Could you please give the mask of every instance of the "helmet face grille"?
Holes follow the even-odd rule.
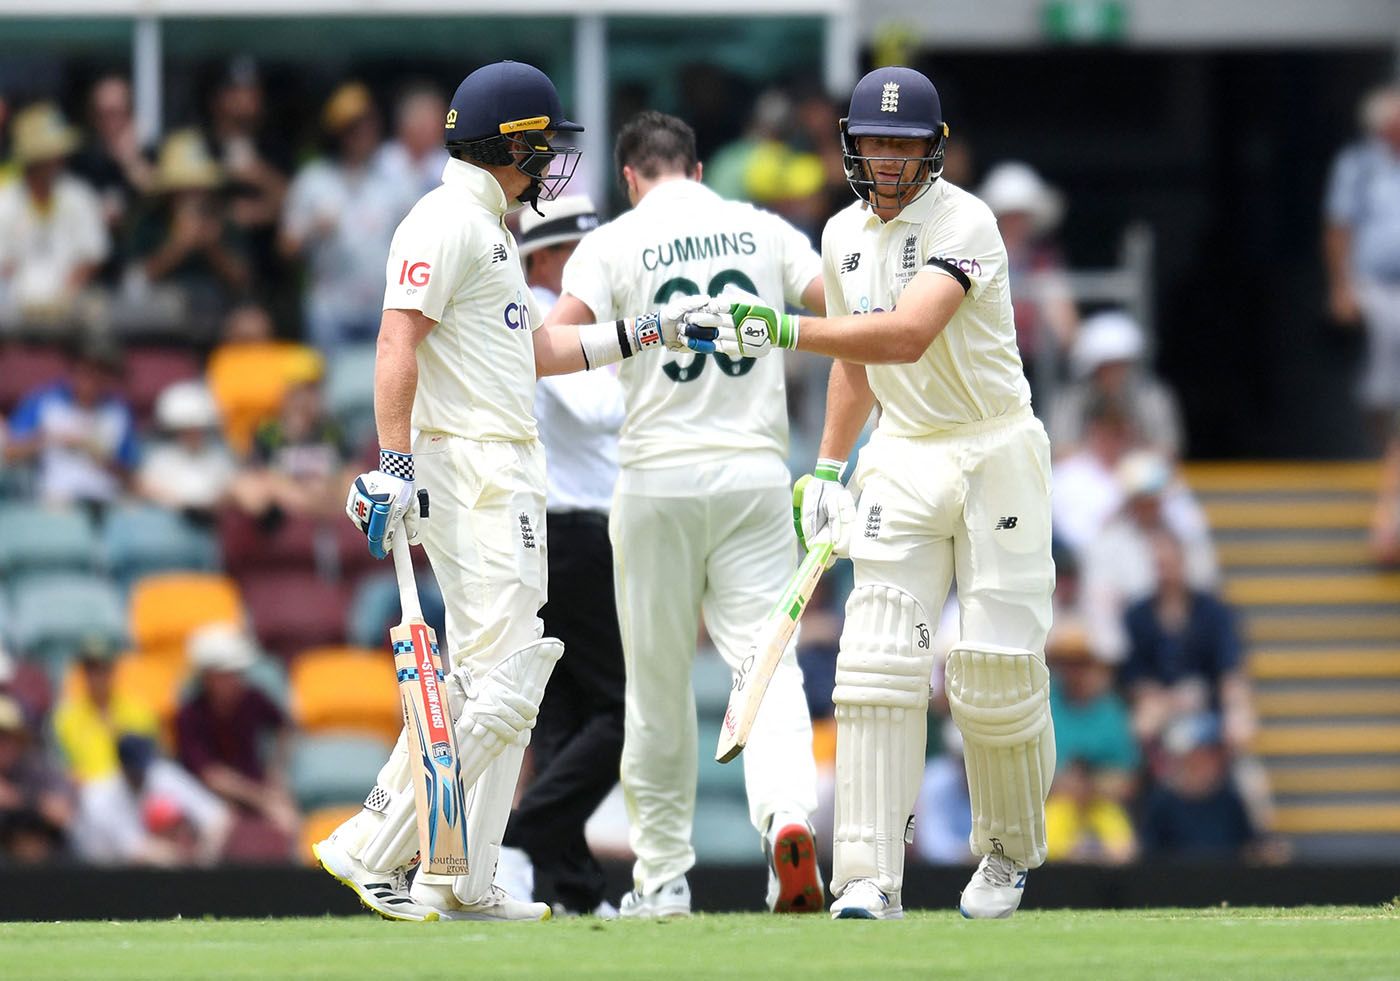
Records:
[[[876,196],[897,201],[902,208],[911,204],[929,190],[942,175],[947,139],[947,126],[940,126],[935,136],[928,140],[928,153],[912,157],[875,156],[860,154],[857,144],[858,138],[848,132],[848,119],[841,119],[840,129],[844,168],[848,182],[858,197],[873,204]],[[894,181],[880,180],[876,177],[876,165],[883,162],[897,162],[900,166],[900,179]],[[904,180],[904,173],[910,160],[920,163],[912,179]]]
[[[450,149],[459,150],[471,161],[489,166],[513,166],[531,179],[531,185],[517,197],[521,202],[532,205],[537,201],[551,201],[560,196],[576,171],[582,151],[573,145],[552,144],[544,132],[532,130],[473,141],[448,144]]]

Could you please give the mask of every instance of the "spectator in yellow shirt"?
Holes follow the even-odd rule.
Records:
[[[95,636],[86,640],[80,648],[78,661],[53,716],[53,727],[56,743],[67,763],[73,779],[81,784],[114,776],[121,770],[116,745],[121,737],[131,735],[155,738],[158,733],[158,719],[150,706],[128,694],[116,690],[113,682],[118,649],[108,638]]]

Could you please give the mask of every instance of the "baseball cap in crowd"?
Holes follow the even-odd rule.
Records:
[[[582,195],[574,195],[539,203],[539,213],[528,209],[521,215],[518,251],[522,259],[534,251],[551,246],[579,240],[599,225],[600,221],[591,199]]]
[[[339,133],[353,123],[374,111],[373,98],[367,86],[361,82],[345,82],[335,90],[327,101],[323,109],[322,120],[323,127],[330,133]]]
[[[1125,495],[1130,498],[1142,495],[1158,495],[1165,489],[1171,480],[1172,469],[1166,458],[1153,450],[1136,450],[1125,455],[1116,468],[1116,477]]]
[[[1216,714],[1202,712],[1197,714],[1181,716],[1171,721],[1163,731],[1161,743],[1163,748],[1173,755],[1180,756],[1200,748],[1220,746],[1223,738],[1220,719]]]
[[[1094,315],[1083,323],[1072,348],[1071,359],[1076,376],[1086,378],[1102,365],[1113,362],[1140,360],[1144,354],[1145,342],[1141,328],[1133,318],[1121,311],[1108,311]]]
[[[171,384],[161,391],[155,405],[155,420],[162,429],[171,432],[194,429],[212,429],[219,425],[218,407],[204,382],[196,380],[186,380]]]
[[[259,652],[253,640],[242,628],[230,623],[217,623],[204,626],[192,633],[188,645],[189,658],[192,668],[197,671],[213,670],[240,673],[250,668],[256,663]]]

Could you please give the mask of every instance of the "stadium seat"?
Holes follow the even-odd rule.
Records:
[[[65,375],[67,368],[67,361],[61,349],[55,346],[21,345],[8,344],[0,347],[0,415],[8,416],[24,396],[33,390]]]
[[[175,570],[210,571],[218,566],[218,548],[212,533],[196,527],[174,511],[152,505],[130,504],[111,509],[105,519],[103,529],[103,543],[109,569],[125,589],[138,578],[155,573]]]
[[[351,442],[356,445],[366,437],[374,434],[373,381],[376,345],[370,344],[344,345],[332,355],[327,368],[326,385],[326,405],[341,424]]]
[[[353,601],[350,606],[346,629],[350,643],[365,648],[383,649],[387,643],[389,629],[402,619],[396,579],[392,571],[384,571],[364,577],[355,588]],[[425,621],[437,632],[441,644],[446,642],[445,605],[435,578],[420,571],[417,577],[419,597]]]
[[[167,746],[173,746],[173,722],[188,671],[183,649],[152,652],[144,651],[125,654],[117,660],[112,683],[116,691],[125,693],[149,705],[156,713],[160,723],[162,736]]]
[[[697,799],[692,836],[692,844],[699,862],[751,864],[762,860],[762,848],[760,836],[750,823],[747,806],[742,800],[701,798]]]
[[[698,747],[697,793],[699,797],[711,800],[733,800],[743,803],[746,799],[744,767],[742,759],[726,764],[715,762],[714,753],[720,730],[720,717],[707,718],[702,716],[698,726]]]
[[[316,571],[317,541],[321,526],[313,518],[287,515],[271,533],[265,530],[254,517],[235,509],[228,509],[219,518],[219,540],[225,568],[229,574],[239,578],[264,570],[291,570],[311,572]],[[354,528],[344,521],[348,529],[353,532]]]
[[[317,861],[311,849],[313,845],[325,839],[340,825],[357,813],[362,806],[358,803],[352,804],[340,804],[317,808],[304,816],[301,826],[300,841],[296,856],[307,865],[318,865]]]
[[[140,425],[150,421],[157,397],[164,388],[175,382],[200,377],[199,359],[189,350],[165,347],[139,347],[128,349],[125,355],[123,372],[126,396]]]
[[[11,586],[12,636],[20,656],[49,660],[56,669],[71,657],[85,638],[98,634],[119,644],[126,641],[126,625],[120,593],[108,579],[94,574],[54,572],[26,575]]]
[[[183,651],[189,633],[198,627],[212,623],[245,621],[244,607],[236,584],[225,576],[206,573],[166,573],[140,579],[133,585],[129,600],[131,634],[136,647],[143,651],[172,650]]]
[[[378,738],[358,735],[326,734],[301,736],[294,744],[289,767],[289,777],[293,794],[302,808],[308,809],[337,804],[350,804],[362,801],[368,789],[372,787],[392,745]]]
[[[348,731],[371,735],[392,741],[397,737],[404,721],[390,654],[385,646],[377,648],[331,647],[312,649],[299,653],[290,664],[290,684],[294,714],[304,732]]]
[[[10,576],[26,572],[53,570],[87,571],[96,568],[100,558],[97,535],[87,515],[78,509],[48,507],[31,503],[13,503],[0,506],[0,573]]]
[[[302,345],[278,341],[225,345],[217,348],[208,360],[207,377],[210,390],[220,407],[226,439],[235,452],[246,455],[250,447],[253,434],[259,423],[276,414],[280,407],[290,378],[310,361],[319,361],[319,354]]]
[[[297,652],[306,648],[343,643],[347,610],[349,605],[348,592],[343,586],[329,582],[310,572],[268,572],[243,580],[243,593],[255,632],[263,648],[287,661]]]

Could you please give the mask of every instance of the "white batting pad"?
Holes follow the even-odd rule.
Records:
[[[456,877],[452,883],[453,891],[458,900],[467,905],[474,905],[485,899],[494,880],[503,836],[508,821],[528,739],[523,743],[519,742],[506,745],[497,757],[491,761],[471,791],[466,803],[469,875]]]
[[[529,740],[548,679],[565,646],[555,638],[544,638],[512,653],[477,682],[461,667],[448,676],[447,690],[453,711],[463,783],[470,791],[490,765],[509,746],[519,747],[514,770],[518,773],[521,755]],[[387,871],[409,863],[418,846],[414,794],[408,783],[407,750],[403,749],[399,786],[378,788],[393,791],[381,817],[363,810],[352,821],[372,826],[355,857],[374,871]],[[402,735],[389,762],[381,772],[380,781],[393,774],[394,761],[405,743]],[[475,861],[476,847],[470,836],[472,829],[469,803],[468,830],[469,861]]]
[[[1046,858],[1045,801],[1055,768],[1055,750],[1049,703],[1049,674],[1042,656],[1026,650],[986,644],[960,644],[951,650],[946,664],[946,691],[953,719],[962,733],[972,812],[971,848],[975,854],[988,855],[1000,848],[1010,858],[1032,869],[1041,865]]]
[[[923,772],[927,724],[926,715],[933,656],[929,645],[930,626],[920,604],[906,592],[890,586],[861,586],[850,595],[838,659],[834,695],[837,735],[834,856],[832,891],[839,896],[850,880],[870,878],[897,903],[902,886],[906,834]]]

